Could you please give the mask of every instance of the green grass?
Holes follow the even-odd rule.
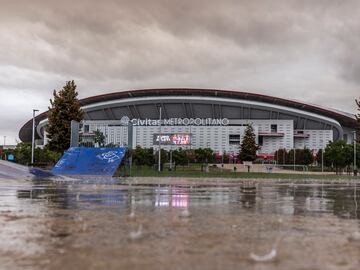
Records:
[[[172,171],[166,170],[159,172],[150,167],[142,166],[133,166],[131,173],[131,177],[180,177],[203,178],[212,178],[216,177],[221,178],[240,178],[247,179],[251,178],[253,179],[257,178],[266,179],[292,179],[296,180],[308,179],[331,180],[341,180],[360,179],[359,177],[357,177],[346,175],[330,175],[308,174],[304,174],[300,172],[294,173],[274,173],[252,172],[249,173],[245,172],[239,172],[215,170],[211,170],[208,172],[202,172],[199,166],[182,167],[178,167],[176,171]],[[122,168],[117,172],[117,176],[124,176],[124,168]],[[125,175],[129,175],[128,171]]]

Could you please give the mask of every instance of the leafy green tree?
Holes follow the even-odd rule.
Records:
[[[48,166],[56,164],[56,163],[61,157],[61,153],[53,151],[50,150],[47,144],[44,148],[35,148],[34,151],[34,155],[35,165],[37,164],[43,166]]]
[[[312,152],[308,149],[306,148],[302,150],[303,154],[302,152],[302,160],[300,164],[305,165],[309,165],[313,163],[314,162],[314,158]]]
[[[17,144],[14,150],[14,154],[15,162],[25,165],[29,164],[31,159],[31,143],[26,143],[22,142]]]
[[[59,91],[54,90],[53,95],[53,99],[50,99],[51,106],[49,107],[48,116],[48,124],[46,129],[49,140],[49,149],[53,151],[61,152],[62,153],[69,148],[70,144],[71,128],[71,120],[79,121],[80,122],[83,118],[83,111],[81,110],[81,106],[77,97],[78,95],[76,90],[76,86],[74,81],[68,81],[63,88]]]
[[[305,148],[303,149],[296,149],[295,152],[295,164],[300,165],[309,165],[313,163],[313,157],[312,153],[309,149]],[[290,150],[287,156],[287,164],[294,164],[294,149]]]
[[[322,154],[323,150],[321,149],[319,149],[316,155],[316,160],[318,164],[322,164]]]
[[[117,144],[115,144],[111,142],[110,143],[105,145],[105,147],[110,148],[115,148],[120,146]]]
[[[230,160],[229,155],[227,152],[226,154],[226,150],[225,152],[224,150],[222,159],[223,163],[229,163],[229,158]]]
[[[38,147],[34,149],[34,155],[35,165],[41,163],[49,165],[54,165],[60,158],[62,153],[51,151],[47,145],[43,149]],[[31,143],[18,143],[15,148],[14,151],[15,162],[26,165],[30,163],[31,155]]]
[[[95,144],[96,144],[100,147],[104,146],[105,144],[105,136],[101,131],[97,130],[94,133],[94,140]]]
[[[166,152],[166,150],[162,148],[161,151],[161,164],[162,164],[161,166],[166,163],[169,162],[169,154],[167,150]],[[155,154],[154,158],[155,160],[155,164],[158,164],[159,156],[159,151],[157,150],[156,152],[155,150]]]
[[[172,151],[172,159],[174,163],[175,161],[175,166],[177,165],[181,165],[183,166],[187,164],[188,164],[188,159],[187,152],[181,148]]]
[[[285,164],[287,159],[288,154],[286,150],[287,149],[280,149],[275,152],[274,156],[275,160],[276,158],[277,164]]]
[[[256,158],[256,152],[259,148],[259,147],[256,143],[256,135],[255,135],[253,127],[250,125],[248,125],[245,131],[245,134],[241,143],[240,147],[240,151],[238,157],[241,161],[254,161]]]
[[[294,164],[294,149],[291,149],[288,153],[288,155],[286,157],[286,164]],[[295,153],[295,164],[296,162],[296,151]]]
[[[324,161],[325,165],[329,167],[333,167],[337,173],[341,172],[342,169],[352,164],[353,154],[352,145],[348,145],[345,141],[341,140],[334,142],[330,142],[325,149],[324,156]]]
[[[186,153],[187,163],[195,163],[196,161],[196,157],[195,150],[193,149],[187,149],[183,151],[187,152]]]
[[[213,150],[210,148],[198,148],[200,149],[195,149],[195,154],[197,162],[204,163],[210,163],[214,162],[215,158],[215,154]]]
[[[153,148],[142,148],[139,146],[136,147],[136,148],[132,150],[132,160],[134,164],[140,166],[140,165],[144,165],[151,166],[155,164],[155,160]]]

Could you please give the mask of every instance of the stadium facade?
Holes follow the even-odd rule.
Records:
[[[325,147],[329,142],[344,139],[349,143],[353,142],[354,130],[358,129],[355,115],[323,107],[282,98],[243,92],[211,89],[175,89],[152,89],[124,91],[90,97],[80,100],[85,117],[80,129],[82,134],[92,136],[96,130],[100,130],[106,137],[106,142],[122,146],[158,147],[160,141],[161,147],[166,149],[185,148],[211,148],[217,152],[237,153],[247,125],[251,124],[254,128],[258,144],[260,145],[259,155],[270,155],[279,149],[307,148],[316,151]],[[36,117],[36,135],[39,143],[47,142],[45,128],[47,121],[47,113],[45,112]],[[31,141],[32,120],[30,120],[20,129],[19,136],[22,141]],[[129,133],[129,124],[132,128],[130,137]]]

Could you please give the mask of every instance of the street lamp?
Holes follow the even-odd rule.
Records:
[[[161,116],[162,110],[161,112],[162,108],[160,106],[159,108],[159,147],[158,162],[158,171],[161,172],[161,118],[162,114]]]
[[[34,109],[33,108],[33,113],[32,130],[32,144],[31,161],[32,166],[34,162],[34,156],[35,140],[35,113],[39,111],[40,110]]]
[[[170,169],[172,172],[172,144],[170,147]]]
[[[294,172],[296,168],[296,155],[295,157],[296,153],[296,150],[294,146],[293,153],[293,160],[294,166],[293,164],[294,168]]]
[[[322,144],[321,159],[321,170],[323,174],[324,171],[324,155],[325,147],[324,130],[322,133],[322,138],[321,142]]]
[[[353,141],[354,145],[354,169],[353,167],[354,171],[354,175],[357,175],[357,171],[356,156],[356,142],[357,144],[356,137],[356,131],[353,131],[354,135],[353,140],[354,138],[354,143]]]

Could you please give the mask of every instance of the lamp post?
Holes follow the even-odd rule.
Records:
[[[162,108],[160,106],[159,108],[159,145],[158,162],[158,171],[161,172],[161,124],[162,110],[161,112]]]
[[[170,146],[170,169],[172,172],[172,146]]]
[[[324,147],[322,149],[321,158],[321,162],[322,174],[324,171]]]
[[[295,169],[296,165],[295,166],[296,163],[296,155],[295,157],[296,153],[296,150],[294,146],[293,152],[293,156],[294,168],[294,172],[296,168]]]
[[[6,136],[4,134],[3,139],[4,137],[3,144],[3,151],[5,151],[6,140]],[[7,158],[5,152],[4,153],[4,158],[6,161]],[[0,161],[3,157],[2,154],[1,156],[0,154]]]
[[[354,135],[354,143],[353,141],[354,145],[354,175],[357,175],[357,171],[356,156],[356,142],[357,144],[356,137],[356,131],[353,131]]]
[[[322,134],[322,144],[321,159],[321,168],[323,174],[324,171],[324,152],[325,148],[324,143],[324,131]]]
[[[32,130],[32,141],[31,160],[31,164],[35,163],[34,162],[34,156],[35,140],[35,113],[40,110],[34,109],[33,108],[33,113]]]

